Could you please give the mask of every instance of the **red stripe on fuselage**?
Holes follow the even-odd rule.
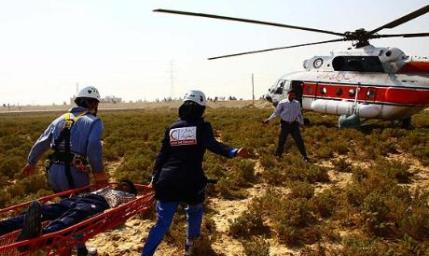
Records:
[[[357,100],[367,102],[374,102],[387,104],[410,105],[424,106],[429,105],[429,88],[425,89],[408,88],[404,87],[400,88],[394,87],[381,87],[364,85],[342,84],[317,83],[304,82],[303,96],[307,97],[324,98],[330,98],[340,100],[354,100],[359,85],[359,88]]]
[[[429,73],[429,61],[410,61],[412,62],[408,62],[403,66],[401,68],[398,72],[403,74],[406,73]]]

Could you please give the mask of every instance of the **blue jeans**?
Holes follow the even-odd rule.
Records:
[[[161,242],[163,238],[167,232],[172,222],[175,213],[180,202],[165,202],[157,201],[156,204],[157,218],[157,222],[151,229],[145,244],[143,248],[141,256],[150,256],[154,254],[156,249]],[[187,235],[187,239],[191,240],[197,238],[200,234],[200,229],[202,221],[203,213],[203,204],[197,204],[195,205],[188,205],[185,209],[187,217],[188,224]]]
[[[42,220],[54,220],[49,225],[44,228],[42,232],[47,233],[58,231],[77,223],[109,208],[109,206],[103,197],[91,194],[84,197],[79,196],[63,199],[59,203],[42,205]],[[24,221],[24,214],[19,215],[0,222],[0,235],[22,228]]]

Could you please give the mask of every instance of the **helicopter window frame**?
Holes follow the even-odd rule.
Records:
[[[285,87],[286,80],[279,80],[279,81],[274,91],[274,94],[282,95],[284,90],[284,85]]]
[[[332,62],[332,66],[335,71],[347,71],[362,72],[366,72],[385,73],[384,69],[379,57],[377,56],[336,56]]]

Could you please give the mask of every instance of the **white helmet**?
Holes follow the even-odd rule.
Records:
[[[202,106],[206,106],[207,102],[205,94],[201,91],[197,90],[189,90],[185,95],[183,101],[192,101]]]
[[[90,98],[98,100],[100,103],[101,98],[99,93],[97,89],[96,88],[92,86],[88,86],[80,90],[76,97],[76,99],[81,98]]]

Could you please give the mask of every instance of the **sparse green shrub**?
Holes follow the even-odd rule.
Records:
[[[333,189],[326,189],[312,198],[311,203],[312,207],[313,207],[315,212],[320,216],[324,218],[330,217],[335,212],[337,204],[338,206],[342,200],[339,196]]]
[[[268,242],[262,238],[260,237],[253,237],[248,241],[243,241],[244,251],[245,255],[252,256],[268,256],[270,255],[269,250],[270,246]]]
[[[310,165],[312,164],[306,166],[308,167],[303,171],[302,179],[307,181],[311,183],[318,182],[329,182],[329,177],[326,168],[315,165]]]
[[[329,255],[327,252],[326,248],[321,245],[318,243],[316,247],[313,247],[307,246],[300,252],[299,256],[324,256]]]
[[[407,235],[406,234],[403,238],[396,243],[388,246],[391,247],[388,251],[396,253],[392,255],[398,255],[421,256],[425,256],[429,254],[429,248],[427,245],[415,240],[411,237]]]
[[[275,167],[275,159],[273,155],[265,154],[263,154],[260,158],[260,162],[263,168],[264,166],[265,170],[269,171],[273,168]]]
[[[215,186],[215,190],[222,198],[229,199],[236,199],[245,198],[246,196],[246,192],[238,187],[237,186],[233,179],[232,179],[228,177],[224,177],[226,178],[221,178]]]
[[[314,195],[314,187],[310,184],[306,182],[296,181],[297,182],[292,182],[290,188],[291,186],[291,191],[289,195],[292,198],[304,198],[309,199],[313,197]]]
[[[390,210],[385,201],[387,198],[379,193],[373,192],[367,196],[364,200],[362,208],[364,221],[365,221],[365,229],[371,234],[378,236],[387,237],[394,233],[394,228],[395,223],[390,220],[388,215]]]
[[[231,175],[234,179],[237,186],[248,186],[252,183],[256,181],[256,179],[254,167],[255,166],[254,162],[253,162],[249,160],[238,160],[240,161],[233,162],[232,165],[233,166],[231,171],[234,175]]]
[[[316,219],[313,214],[308,200],[301,198],[297,198],[278,202],[278,209],[273,210],[273,212],[270,216],[274,224],[273,228],[276,230],[279,239],[289,245],[297,245],[307,238],[304,234],[311,234],[312,228],[310,226],[316,222]],[[310,227],[308,230],[305,230],[306,227]]]
[[[334,169],[339,172],[351,172],[352,168],[352,166],[350,162],[349,162],[344,158],[339,158],[341,159],[333,160],[332,163],[334,165]]]
[[[417,192],[413,197],[413,200],[409,206],[407,203],[407,207],[404,211],[402,218],[398,220],[399,227],[401,234],[405,234],[413,239],[421,241],[429,239],[429,208],[428,203],[429,195],[426,193],[421,193]]]
[[[313,164],[307,163],[301,159],[301,156],[293,155],[280,162],[279,164],[283,169],[284,173],[286,176],[285,178],[290,181],[306,181],[311,183],[320,182],[325,182],[329,181],[329,177],[326,168]]]
[[[237,219],[233,220],[230,226],[229,233],[232,237],[237,238],[242,238],[246,239],[253,235],[257,235],[266,234],[268,230],[264,224],[261,216],[256,212],[251,210],[243,212]]]
[[[406,164],[399,161],[391,160],[387,160],[379,158],[375,161],[375,165],[374,168],[381,173],[385,175],[389,178],[394,179],[399,183],[409,183],[412,176],[412,174],[409,170],[409,164]]]
[[[286,181],[286,177],[285,170],[278,167],[273,167],[273,168],[265,170],[262,174],[262,178],[265,182],[269,184],[278,186],[279,185],[283,185]]]
[[[392,255],[388,254],[389,248],[387,244],[379,240],[368,240],[364,238],[360,237],[351,237],[343,241],[343,247],[339,249],[333,250],[333,255],[348,256],[379,256]]]

